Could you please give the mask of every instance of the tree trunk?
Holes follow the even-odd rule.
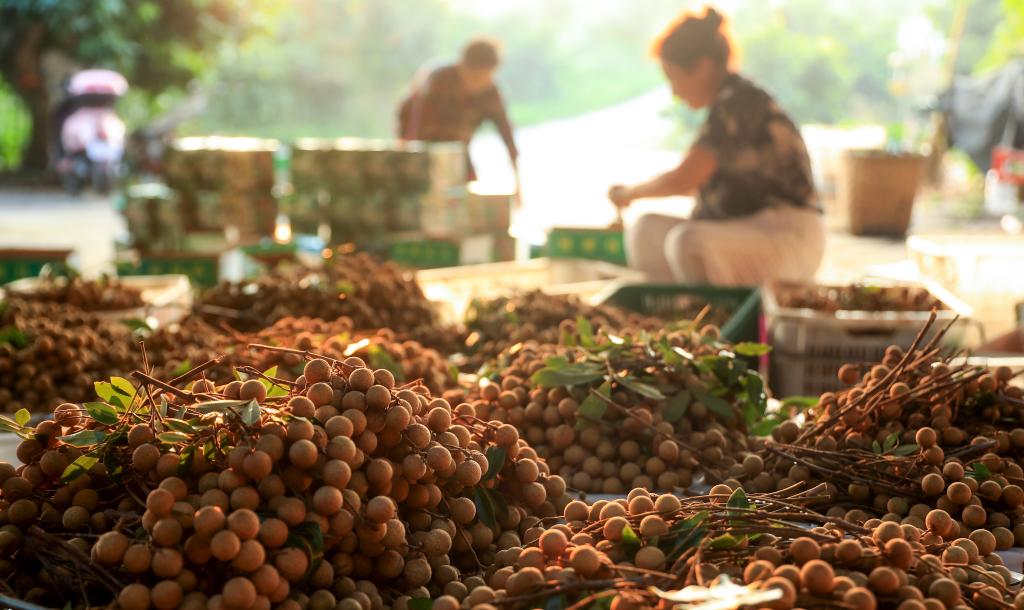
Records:
[[[8,76],[15,91],[25,103],[29,111],[32,123],[30,136],[23,154],[21,170],[27,172],[42,172],[47,169],[49,158],[49,146],[52,123],[49,97],[43,77],[41,59],[45,27],[41,24],[34,24],[19,34],[19,40],[11,62]]]

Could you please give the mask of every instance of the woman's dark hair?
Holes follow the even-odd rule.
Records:
[[[462,54],[462,63],[467,67],[473,69],[487,69],[496,68],[500,62],[500,46],[498,42],[492,39],[480,37],[472,39],[464,48]]]
[[[736,55],[724,17],[715,8],[707,7],[702,17],[694,12],[685,12],[664,30],[652,43],[652,55],[686,69],[691,69],[701,60],[707,58],[723,68],[734,66]]]

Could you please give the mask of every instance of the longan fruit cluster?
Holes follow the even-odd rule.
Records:
[[[653,331],[664,327],[665,323],[658,319],[642,316],[611,305],[590,306],[573,297],[566,295],[548,295],[539,290],[473,302],[466,314],[466,329],[468,334],[463,348],[469,357],[462,369],[474,372],[482,365],[495,359],[506,350],[520,343],[530,341],[540,344],[559,344],[565,333],[575,333],[575,321],[579,317],[586,319],[594,329],[603,327],[619,331],[630,328],[640,328]]]
[[[127,584],[116,599],[123,608],[347,608],[406,607],[411,598],[449,596],[461,604],[477,584],[472,573],[540,528],[541,518],[555,516],[569,500],[563,480],[551,474],[512,426],[480,423],[467,417],[468,404],[453,409],[444,399],[432,398],[423,386],[399,390],[390,371],[369,369],[361,359],[352,356],[344,362],[309,359],[288,396],[268,399],[266,386],[256,378],[217,386],[204,378],[190,384],[190,391],[263,404],[259,424],[247,428],[224,414],[210,414],[193,420],[218,426],[217,442],[186,444],[164,442],[147,419],[112,430],[99,425],[79,405],[63,405],[18,448],[22,467],[0,466],[0,542],[4,550],[0,571],[11,577],[17,591],[53,602],[54,591],[36,586],[46,567],[19,551],[18,541],[31,536],[32,527],[73,535],[71,543]],[[112,456],[66,484],[58,479],[83,452],[60,441],[60,437],[89,430],[104,431],[118,438],[104,449]],[[142,505],[109,479],[106,468],[117,463],[130,488],[149,489]],[[173,395],[168,409],[199,408]],[[477,514],[477,501],[484,496],[495,516]],[[488,454],[506,461],[491,469]]]
[[[57,303],[25,301],[19,298],[6,301],[0,313],[0,329],[16,331],[24,341],[10,339],[0,342],[0,411],[12,413],[24,408],[36,412],[46,412],[67,401],[86,401],[94,395],[93,381],[121,374],[130,369],[137,349],[132,343],[129,329],[121,323],[99,318],[92,314],[70,309]]]
[[[301,267],[276,269],[255,280],[238,283],[223,282],[203,294],[199,304],[225,308],[236,311],[238,315],[228,318],[215,314],[203,314],[214,323],[225,321],[241,331],[260,330],[287,316],[299,317],[306,316],[332,320],[343,316],[351,319],[356,329],[390,328],[398,332],[437,325],[436,313],[411,273],[390,262],[381,262],[364,253],[333,255],[319,270]]]
[[[579,415],[580,405],[600,382],[568,389],[563,387],[547,388],[536,386],[530,379],[551,356],[567,354],[566,350],[555,346],[537,346],[527,345],[501,374],[499,380],[487,379],[469,394],[476,417],[512,424],[521,430],[525,438],[547,462],[551,472],[560,474],[572,488],[591,493],[622,494],[633,488],[668,490],[688,487],[704,466],[714,465],[724,469],[739,465],[745,453],[761,442],[749,438],[736,427],[722,422],[700,402],[690,404],[686,413],[673,422],[665,419],[666,400],[645,398],[616,383],[609,397],[627,410],[608,408],[600,422],[592,422]],[[695,373],[663,366],[658,374],[669,382],[701,384]]]

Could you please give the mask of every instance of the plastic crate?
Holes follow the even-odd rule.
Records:
[[[635,279],[640,274],[627,268],[600,261],[573,259],[560,259],[538,258],[523,262],[503,262],[423,270],[417,271],[416,277],[428,299],[445,304],[448,308],[446,315],[453,321],[461,321],[469,302],[475,298],[484,298],[510,294],[518,291],[541,290],[548,294],[571,295],[589,301],[608,286],[610,281]]]
[[[763,337],[761,321],[761,298],[759,289],[740,287],[725,287],[696,284],[623,283],[611,286],[597,298],[599,302],[619,306],[641,314],[663,317],[681,309],[682,299],[689,297],[697,297],[716,307],[726,308],[732,312],[731,318],[721,327],[722,336],[733,342],[748,341],[760,341]]]
[[[908,349],[930,316],[930,312],[914,311],[868,311],[844,310],[829,312],[806,308],[781,307],[776,297],[777,286],[765,289],[763,300],[768,339],[773,348],[770,358],[769,384],[776,396],[814,395],[843,388],[837,377],[838,368],[847,363],[875,363],[881,360],[887,347],[893,344]],[[959,315],[961,319],[945,336],[944,343],[952,347],[962,345],[972,312],[969,307],[939,287],[927,286],[929,292],[945,304],[947,309],[938,311],[936,321],[929,335],[938,332]]]
[[[600,260],[616,264],[625,265],[626,261],[623,232],[619,230],[605,229],[563,228],[554,228],[549,232],[546,248],[547,256],[553,258],[568,258]]]
[[[153,319],[157,324],[164,325],[179,321],[190,311],[193,303],[193,293],[189,278],[182,274],[167,274],[163,275],[140,275],[123,277],[118,280],[123,286],[139,290],[141,298],[147,304],[141,307],[117,310],[94,312],[98,317],[112,319]],[[39,290],[44,283],[36,278],[26,278],[8,284],[4,289],[14,292],[31,293]]]
[[[1024,300],[1024,282],[1020,281],[1021,270],[1024,270],[1024,237],[1001,234],[984,235],[954,235],[912,236],[907,239],[908,256],[914,261],[921,275],[955,294],[972,308],[974,318],[981,322],[989,336],[997,336],[1016,327],[1015,304]]]

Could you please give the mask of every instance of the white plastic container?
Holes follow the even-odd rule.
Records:
[[[876,363],[881,360],[887,347],[893,344],[907,350],[931,315],[926,311],[867,311],[845,310],[830,312],[806,308],[781,307],[777,298],[778,286],[764,289],[763,302],[769,342],[773,348],[769,373],[770,384],[776,397],[814,395],[842,388],[837,376],[838,369],[845,363]],[[938,286],[927,286],[929,292],[945,304],[947,309],[938,311],[931,333],[938,332],[960,315],[960,320],[943,339],[945,344],[957,347],[963,343],[972,313],[969,306]]]

